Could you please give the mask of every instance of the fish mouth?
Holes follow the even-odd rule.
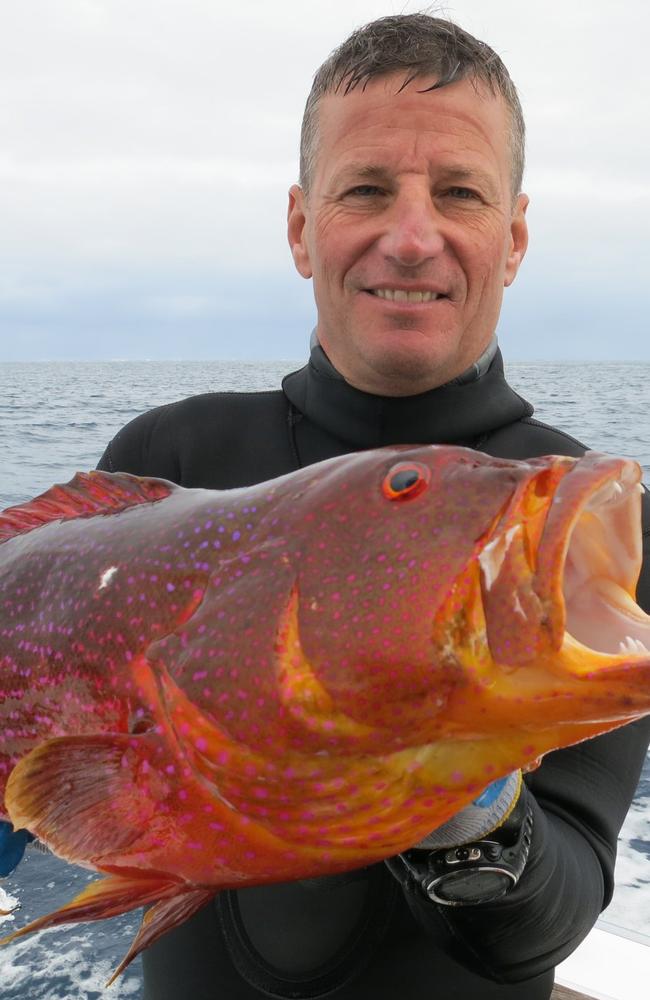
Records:
[[[580,482],[574,498],[571,490],[573,472],[563,479],[555,496],[544,534],[553,534],[568,517],[570,522],[565,544],[557,553],[561,572],[561,603],[564,609],[564,645],[579,645],[599,653],[626,657],[647,656],[650,651],[650,619],[637,604],[634,597],[642,561],[641,496],[640,468],[635,462],[608,458],[589,453],[581,462],[592,455],[590,463],[598,474],[590,489],[582,489]],[[564,502],[568,512],[560,512]],[[568,497],[563,489],[566,483]]]

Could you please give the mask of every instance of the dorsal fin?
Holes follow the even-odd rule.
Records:
[[[135,505],[147,503],[167,497],[174,488],[173,484],[161,479],[143,478],[124,473],[111,473],[100,471],[92,471],[85,473],[77,473],[68,483],[54,485],[44,493],[27,503],[9,508],[0,514],[0,542],[4,541],[55,520],[68,520],[83,516],[104,513],[114,513]]]

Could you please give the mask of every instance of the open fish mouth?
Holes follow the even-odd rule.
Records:
[[[580,644],[599,653],[630,656],[650,654],[650,618],[635,602],[634,595],[642,561],[642,540],[640,528],[640,505],[643,488],[640,482],[640,470],[636,462],[620,460],[608,460],[614,467],[610,475],[593,490],[583,497],[576,510],[565,548],[562,578],[562,594],[565,612],[565,643]],[[570,474],[560,485],[556,499],[561,505],[563,484],[572,478]]]

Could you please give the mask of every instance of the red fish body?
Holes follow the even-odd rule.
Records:
[[[545,754],[650,712],[650,621],[633,601],[640,565],[639,468],[631,462],[590,453],[578,460],[558,456],[522,462],[495,459],[463,448],[426,447],[385,449],[337,458],[251,488],[224,492],[182,489],[164,481],[92,472],[0,516],[0,815],[27,829],[63,858],[107,874],[66,907],[29,927],[107,916],[153,901],[128,959],[223,888],[317,876],[369,864],[410,847],[474,798],[489,782]]]

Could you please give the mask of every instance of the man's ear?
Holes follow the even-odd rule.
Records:
[[[307,279],[313,276],[307,244],[305,237],[306,223],[306,216],[305,195],[300,185],[293,185],[289,191],[289,199],[287,219],[287,229],[288,239],[295,266],[300,275]]]
[[[518,196],[512,216],[510,229],[511,241],[509,252],[506,262],[504,281],[504,286],[508,286],[514,281],[528,245],[528,232],[526,218],[526,212],[529,202],[528,196],[522,193]]]

